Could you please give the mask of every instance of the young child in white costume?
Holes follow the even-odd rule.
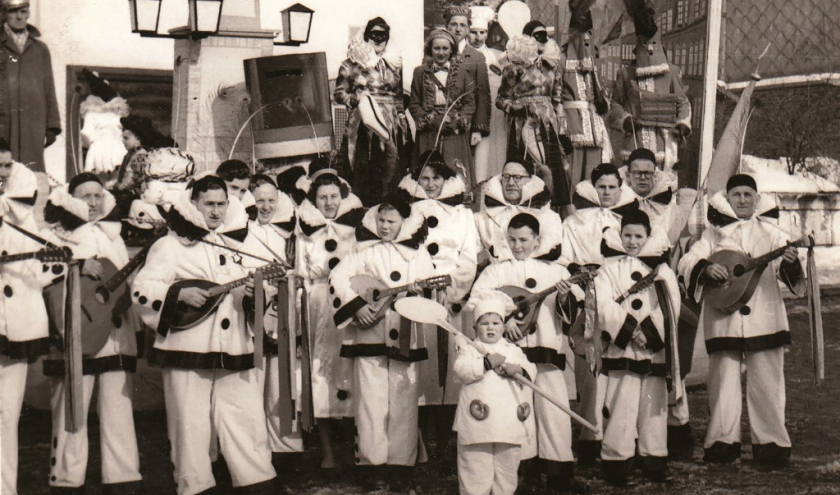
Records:
[[[458,454],[457,459],[460,494],[465,495],[512,495],[516,489],[521,446],[525,441],[528,433],[525,422],[532,413],[526,390],[511,377],[518,373],[530,378],[536,376],[537,368],[527,358],[520,347],[502,338],[505,328],[503,317],[515,309],[513,302],[506,294],[497,291],[483,292],[473,304],[477,346],[473,346],[462,338],[458,339],[454,371],[459,380],[465,384],[461,389],[454,428],[458,433]]]

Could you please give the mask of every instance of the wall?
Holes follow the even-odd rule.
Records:
[[[144,38],[130,32],[129,6],[127,0],[76,0],[72,1],[36,0],[32,4],[32,14],[30,22],[43,32],[42,40],[50,46],[59,107],[63,125],[66,117],[66,65],[105,66],[173,70],[173,40]],[[331,80],[336,77],[339,64],[345,58],[350,27],[363,28],[368,19],[381,15],[392,27],[392,40],[403,53],[407,88],[414,67],[422,62],[423,30],[423,0],[305,0],[301,2],[315,11],[309,43],[296,47],[277,46],[274,54],[326,51]],[[63,134],[54,145],[46,150],[47,171],[60,181],[65,181],[65,152],[66,144]],[[278,11],[294,3],[290,0],[261,0],[260,11]],[[165,5],[175,0],[166,0]]]

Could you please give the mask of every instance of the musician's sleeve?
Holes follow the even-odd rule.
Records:
[[[712,263],[708,260],[713,251],[714,246],[711,229],[707,229],[699,241],[694,244],[688,252],[681,259],[678,266],[678,272],[680,277],[687,288],[686,292],[689,297],[693,297],[695,301],[699,302],[701,298],[703,289],[703,284],[700,278],[701,274],[705,268]]]
[[[603,273],[594,279],[598,310],[599,325],[602,331],[601,338],[615,345],[621,349],[625,349],[629,342],[638,324],[637,320],[618,303],[614,299],[614,292],[611,280],[607,274]]]
[[[475,282],[472,289],[472,293],[476,293],[484,291],[490,291],[495,290],[501,287],[501,281],[498,273],[500,265],[494,264],[488,266],[480,275]]]
[[[168,326],[160,318],[177,305],[179,289],[170,288],[175,279],[173,253],[173,243],[180,242],[173,237],[167,236],[157,241],[150,250],[147,256],[146,263],[138,273],[131,285],[131,295],[134,308],[145,324],[164,336],[168,333]]]
[[[357,311],[367,304],[352,288],[350,282],[351,277],[363,271],[365,264],[360,253],[354,252],[344,257],[342,261],[333,269],[330,275],[330,291],[332,295],[331,303],[334,310],[334,321],[338,330],[342,329],[351,323]]]

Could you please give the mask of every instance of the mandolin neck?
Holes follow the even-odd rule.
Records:
[[[552,293],[558,290],[555,284],[549,287],[524,299],[523,302],[529,305],[540,301]],[[576,284],[589,279],[594,276],[594,273],[580,273],[573,276],[568,279],[571,284]]]
[[[11,262],[22,261],[36,258],[38,252],[29,252],[17,254],[0,256],[0,264],[10,263]]]
[[[210,297],[213,297],[227,293],[231,291],[236,288],[245,284],[249,277],[244,277],[222,285],[220,285],[211,289],[209,289]]]
[[[136,255],[122,268],[118,271],[109,279],[105,282],[104,286],[108,291],[113,292],[138,268],[142,265],[146,258],[146,256],[151,247],[151,244],[146,246]]]
[[[756,258],[751,259],[745,266],[745,271],[749,271],[761,266],[769,263],[779,257],[782,256],[788,247],[798,247],[802,245],[802,239],[796,241],[786,244],[786,245],[776,249]]]
[[[375,300],[381,300],[403,292],[407,291],[411,284],[406,284],[399,286],[395,287],[386,289],[379,291]],[[429,287],[431,282],[435,280],[440,280],[441,277],[430,277],[432,278],[421,280],[416,282],[420,287],[425,288]]]

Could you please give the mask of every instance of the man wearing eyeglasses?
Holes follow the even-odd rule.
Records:
[[[508,245],[506,227],[512,218],[519,213],[529,213],[538,219],[541,225],[541,241],[539,251],[534,257],[552,262],[559,258],[562,235],[562,221],[559,215],[551,209],[551,196],[544,182],[523,164],[511,160],[503,168],[502,173],[489,179],[484,188],[484,193],[479,212],[475,216],[483,251],[479,255],[479,266],[485,266],[490,262],[502,261],[514,257]]]
[[[5,19],[0,35],[0,56],[4,61],[4,77],[0,77],[0,89],[4,97],[0,100],[0,135],[10,143],[14,159],[28,166],[34,171],[45,171],[44,160],[44,148],[51,145],[61,131],[61,125],[48,46],[37,38],[42,34],[33,26],[27,24],[30,14],[30,2],[26,0],[2,0],[2,8]]]
[[[639,209],[648,214],[652,227],[666,231],[672,244],[678,239],[684,223],[681,210],[677,206],[677,179],[675,174],[670,171],[657,170],[655,163],[655,153],[647,148],[639,148],[630,153],[626,174],[627,184],[637,197],[639,204]]]

